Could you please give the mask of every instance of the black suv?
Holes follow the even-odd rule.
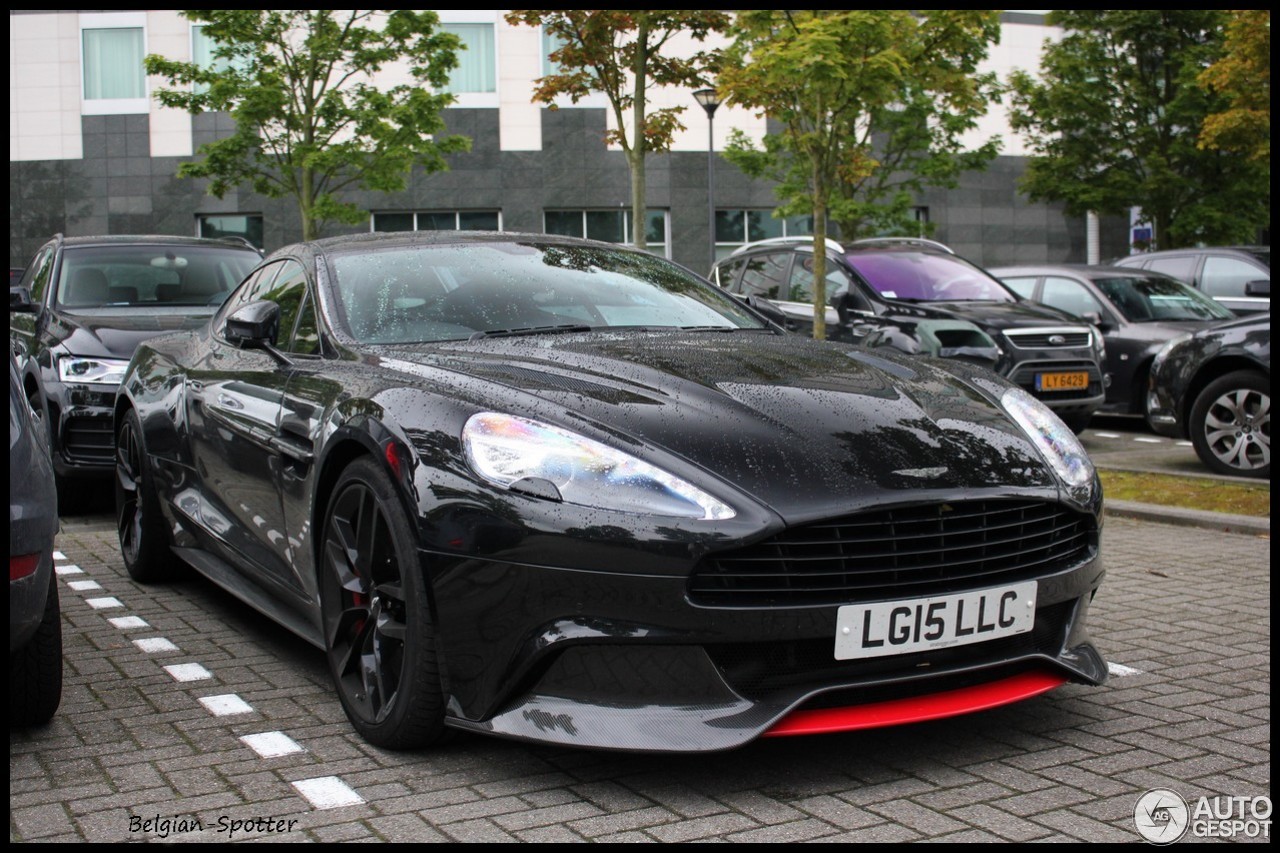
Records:
[[[1158,251],[1123,257],[1112,262],[1116,266],[1136,268],[1162,273],[1192,286],[1212,297],[1237,314],[1269,313],[1269,246],[1239,246],[1192,248]]]
[[[908,353],[974,361],[995,370],[1046,403],[1071,427],[1080,432],[1105,399],[1102,338],[1094,329],[1063,312],[1023,300],[990,275],[935,241],[909,238],[875,238],[844,245],[828,240],[826,282],[828,339],[871,348],[888,346]],[[804,334],[812,333],[813,238],[786,238],[747,244],[716,264],[710,280],[766,312],[772,307],[786,317],[786,327]]]
[[[138,343],[164,332],[197,326],[206,321],[236,285],[260,262],[261,253],[244,240],[155,236],[56,237],[37,250],[18,284],[10,289],[11,347],[30,406],[47,426],[55,473],[59,479],[84,475],[106,476],[114,471],[113,405],[118,384]],[[60,495],[66,496],[70,489],[59,487]]]

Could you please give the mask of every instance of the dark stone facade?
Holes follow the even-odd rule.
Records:
[[[148,115],[83,116],[84,158],[10,163],[10,265],[22,267],[45,240],[58,231],[71,235],[146,233],[194,234],[197,214],[252,213],[263,215],[265,248],[271,250],[301,237],[300,219],[291,199],[267,199],[242,188],[219,200],[206,194],[204,182],[174,177],[182,158],[149,156]],[[447,114],[450,131],[472,138],[472,151],[450,158],[450,171],[429,175],[416,172],[401,193],[356,192],[348,197],[369,210],[501,209],[505,230],[541,232],[543,209],[620,208],[629,206],[629,175],[622,152],[606,150],[602,141],[606,126],[604,109],[543,110],[543,145],[540,151],[500,151],[497,109],[450,109]],[[1059,206],[1030,203],[1016,188],[1025,160],[1002,156],[986,172],[967,174],[957,189],[928,191],[918,202],[928,206],[936,237],[976,263],[990,265],[1041,262],[1083,262],[1086,256],[1084,220],[1065,216]],[[706,152],[680,152],[650,156],[646,166],[648,207],[668,210],[672,258],[699,271],[706,271],[709,256]],[[747,179],[737,168],[717,157],[715,180],[717,208],[770,208],[776,203],[769,183]],[[1126,253],[1127,222],[1104,219],[1102,258]],[[202,115],[193,120],[196,147],[229,131],[226,115]],[[365,231],[368,226],[328,226],[327,234]]]

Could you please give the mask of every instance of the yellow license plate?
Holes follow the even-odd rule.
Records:
[[[1088,372],[1065,372],[1063,373],[1038,373],[1035,378],[1036,389],[1042,391],[1087,390],[1089,383]]]

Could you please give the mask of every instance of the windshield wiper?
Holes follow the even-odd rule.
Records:
[[[588,332],[593,331],[593,326],[578,324],[556,325],[477,331],[467,339],[473,341],[493,337],[503,337],[533,335]]]

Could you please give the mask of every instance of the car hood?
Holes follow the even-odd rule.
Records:
[[[945,302],[921,303],[913,306],[924,310],[934,317],[965,320],[985,329],[1000,331],[1009,329],[1067,325],[1084,327],[1085,322],[1046,306],[1023,302]]]
[[[48,327],[51,345],[61,345],[69,355],[129,359],[141,342],[165,333],[196,328],[205,324],[216,309],[202,306],[187,306],[180,309],[118,308],[78,313],[63,312],[52,317]]]
[[[883,357],[847,347],[790,336],[740,332],[691,334],[603,334],[494,339],[394,355],[390,362],[425,363],[482,381],[487,405],[499,411],[554,421],[581,431],[622,435],[671,453],[753,495],[792,522],[847,512],[863,504],[886,501],[886,492],[900,492],[902,501],[936,499],[926,492],[995,488],[1008,493],[1057,491],[1057,482],[1023,432],[986,395],[1002,388],[989,379],[989,393],[949,372],[972,370],[964,365],[938,366],[916,359]]]

